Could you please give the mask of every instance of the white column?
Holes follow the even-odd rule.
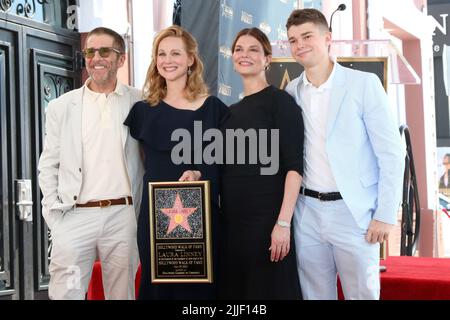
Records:
[[[146,73],[151,61],[153,39],[156,33],[172,24],[173,6],[173,0],[133,0],[133,27],[134,49],[134,85],[138,88],[142,88],[145,82]]]
[[[79,0],[79,14],[78,18],[79,26],[79,32],[82,33],[88,32],[97,27],[107,27],[112,29],[122,35],[126,34],[128,30],[127,11],[126,0],[116,0],[112,1],[102,0]]]
[[[352,13],[353,9],[352,0],[324,0],[322,4],[322,12],[325,16],[330,25],[331,14],[337,9],[340,4],[344,4],[347,8],[343,11],[338,11],[334,14],[332,24],[333,36],[332,34],[333,40],[351,40],[353,37],[353,22]]]
[[[153,25],[154,21],[153,1],[143,0],[133,0],[133,31],[134,53],[134,85],[138,88],[142,88],[144,83],[147,70],[150,64],[151,58],[152,44],[154,36],[154,29]]]

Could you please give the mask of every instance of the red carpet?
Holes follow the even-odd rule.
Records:
[[[387,271],[382,274],[382,282],[381,299],[390,300],[396,299],[401,300],[450,300],[450,259],[438,258],[397,257],[387,257],[389,258],[381,263],[387,267]]]
[[[101,266],[100,262],[96,262],[94,265],[93,271],[87,294],[87,300],[103,300],[105,299],[102,282],[102,277]],[[138,295],[139,287],[141,275],[141,266],[139,265],[136,276],[135,283],[135,292],[136,298]]]
[[[380,300],[450,300],[450,259],[436,258],[406,257],[407,256],[397,257],[393,256],[381,261],[381,265],[385,265],[388,271],[381,273],[381,285]],[[339,291],[339,299],[343,299],[340,283],[338,283]]]
[[[387,271],[381,274],[381,300],[450,300],[450,259],[436,258],[396,257],[392,256],[380,262],[387,267]],[[93,273],[87,296],[87,300],[100,300],[104,299],[100,263],[97,262],[94,267]],[[140,266],[136,278],[136,297],[138,291],[140,279]],[[339,290],[339,298],[343,298],[341,290]]]

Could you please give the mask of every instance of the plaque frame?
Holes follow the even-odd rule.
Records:
[[[150,254],[151,267],[151,283],[212,283],[213,281],[211,227],[210,181],[205,181],[167,182],[149,182],[149,189]],[[201,223],[201,227],[197,228],[196,236],[185,236],[181,237],[167,236],[171,233],[178,230],[185,234],[189,232],[179,223],[170,231],[167,230],[165,236],[160,236],[162,230],[158,223],[158,216],[163,216],[160,209],[157,204],[158,196],[166,192],[172,193],[175,192],[176,196],[175,201],[172,200],[171,206],[175,206],[177,196],[185,209],[185,202],[180,194],[187,190],[192,190],[193,192],[200,193],[200,206],[191,215],[200,215]],[[166,259],[170,255],[172,259],[173,266],[162,266],[163,261],[159,257],[164,250]],[[201,254],[201,260],[200,262],[194,257],[189,260],[188,252],[195,254]],[[196,263],[195,271],[192,275],[193,271],[187,266],[190,263]],[[183,273],[182,269],[188,269],[187,273]],[[186,217],[186,221],[189,225],[189,217]]]

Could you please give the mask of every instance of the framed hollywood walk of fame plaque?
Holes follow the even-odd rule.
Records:
[[[151,270],[151,283],[212,283],[211,215],[210,202],[210,188],[209,181],[195,181],[193,182],[165,182],[149,183],[150,244]]]

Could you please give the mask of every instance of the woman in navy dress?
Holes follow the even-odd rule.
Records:
[[[179,143],[171,140],[172,132],[177,129],[189,130],[193,141],[194,135],[194,121],[201,121],[203,132],[211,128],[218,128],[221,120],[227,112],[227,108],[218,98],[209,95],[202,76],[203,66],[198,54],[197,43],[190,33],[177,26],[171,26],[158,34],[153,43],[153,56],[144,87],[144,100],[135,104],[125,122],[134,138],[140,141],[144,157],[145,173],[141,209],[138,220],[137,238],[141,265],[141,278],[138,299],[216,299],[216,281],[212,284],[151,284],[148,182],[210,180],[211,191],[213,268],[216,268],[218,228],[218,186],[219,170],[216,165],[180,163],[176,165],[171,158],[172,148]]]
[[[222,130],[242,130],[246,132],[254,130],[267,130],[269,139],[264,141],[259,134],[259,141],[245,146],[247,164],[226,163],[223,168],[221,195],[223,215],[222,225],[224,236],[221,267],[223,272],[221,288],[221,298],[230,299],[300,299],[301,295],[296,264],[295,246],[291,232],[291,221],[299,192],[303,170],[303,121],[300,108],[289,94],[268,84],[265,75],[271,56],[271,45],[266,35],[257,28],[243,29],[236,37],[232,47],[234,68],[241,76],[244,87],[244,98],[229,108],[229,115],[222,125]],[[264,143],[272,159],[271,165],[265,165],[265,161],[249,162],[249,153],[259,148],[259,154]],[[273,132],[279,132],[279,140],[270,140]],[[279,147],[270,151],[276,142]]]

